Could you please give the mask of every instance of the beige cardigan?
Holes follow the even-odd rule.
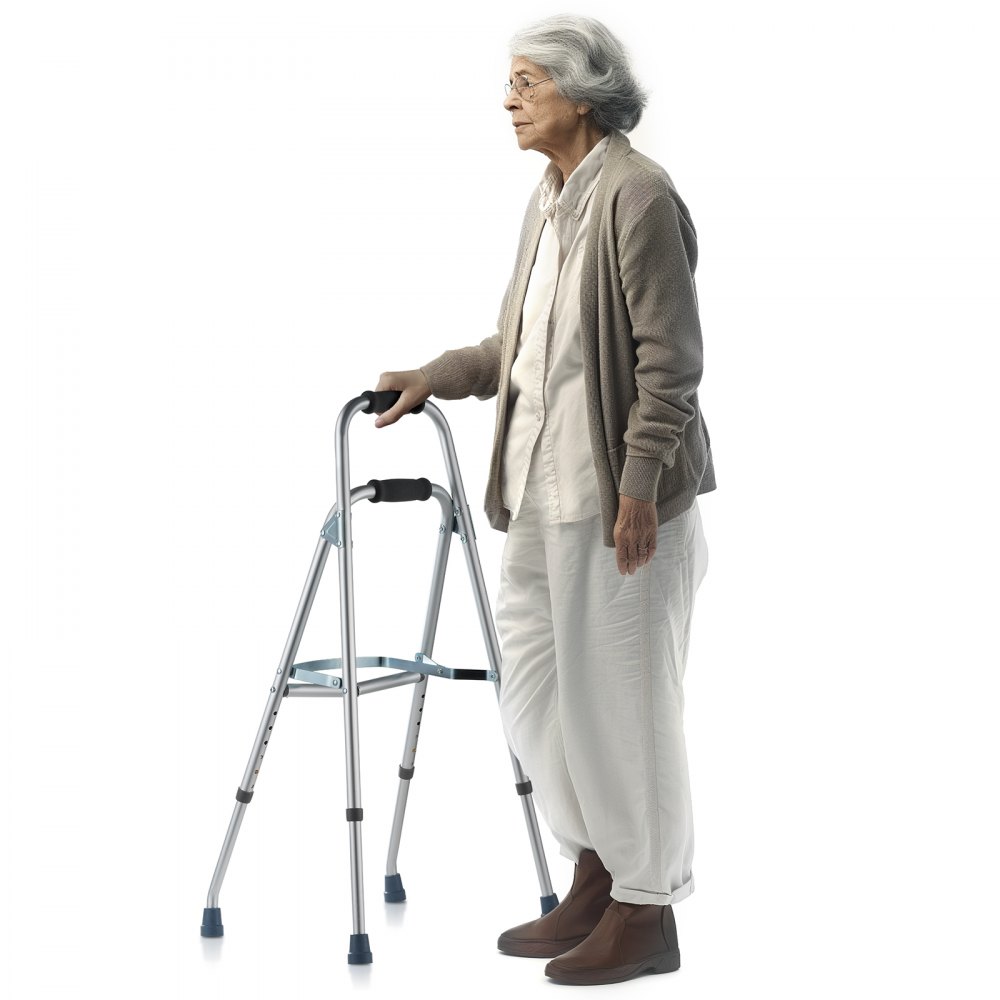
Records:
[[[592,212],[581,278],[581,335],[588,422],[606,545],[612,546],[619,493],[656,503],[659,524],[689,509],[697,495],[716,488],[709,438],[698,404],[697,390],[702,374],[702,344],[694,276],[697,258],[696,234],[687,209],[663,168],[634,150],[625,135],[612,133]],[[497,397],[496,427],[485,504],[490,525],[505,532],[510,518],[501,498],[500,469],[506,425],[510,374],[518,344],[524,298],[544,221],[533,193],[524,219],[515,267],[501,307],[496,333],[475,346],[448,351],[422,368],[435,396],[445,399]]]

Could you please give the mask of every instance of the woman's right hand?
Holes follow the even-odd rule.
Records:
[[[432,394],[427,378],[420,369],[406,371],[382,373],[375,391],[401,391],[400,399],[389,409],[376,418],[375,426],[380,427],[392,424],[415,407],[427,400]]]

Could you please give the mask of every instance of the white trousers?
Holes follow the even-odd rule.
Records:
[[[631,576],[618,573],[614,551],[603,544],[600,516],[569,523],[549,522],[538,501],[545,495],[534,476],[528,484],[518,518],[510,523],[504,550],[496,622],[502,652],[501,714],[508,741],[532,782],[535,800],[564,857],[576,862],[582,849],[594,849],[613,878],[611,897],[627,903],[676,904],[692,892],[693,827],[688,768],[683,729],[683,681],[695,593],[707,569],[707,550],[697,505],[659,527],[656,552],[651,562]]]

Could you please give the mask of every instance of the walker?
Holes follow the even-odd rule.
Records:
[[[426,414],[437,428],[449,482],[449,491],[425,478],[373,480],[362,486],[350,487],[348,430],[357,413],[382,413],[397,402],[401,393],[366,391],[343,406],[336,424],[336,503],[325,519],[246,769],[236,794],[236,803],[210,885],[200,935],[211,938],[224,935],[218,895],[284,699],[307,697],[340,697],[344,706],[346,761],[346,817],[349,832],[353,921],[347,960],[350,965],[373,962],[365,921],[362,855],[358,696],[405,685],[414,685],[386,866],[384,897],[387,903],[400,903],[407,897],[396,865],[408,792],[413,774],[421,715],[429,677],[493,682],[499,699],[500,654],[483,579],[474,532],[450,430],[438,407],[427,401],[409,412]],[[373,503],[425,501],[433,497],[440,505],[439,537],[422,640],[412,661],[385,656],[356,655],[353,588],[352,504],[365,499]],[[451,540],[456,534],[463,546],[490,669],[449,668],[433,660],[432,654]],[[338,550],[340,591],[341,657],[294,663],[331,547]],[[515,788],[520,797],[540,887],[542,915],[553,909],[559,901],[552,890],[532,798],[532,786],[512,752]],[[381,668],[390,671],[359,682],[358,668]]]

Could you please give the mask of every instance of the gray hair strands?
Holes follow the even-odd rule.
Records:
[[[509,45],[511,57],[520,56],[544,68],[551,76],[560,94],[574,103],[590,105],[596,125],[605,133],[615,130],[627,133],[638,124],[648,97],[639,86],[632,72],[624,46],[602,23],[594,19],[571,15],[556,15],[530,25],[515,34]]]

